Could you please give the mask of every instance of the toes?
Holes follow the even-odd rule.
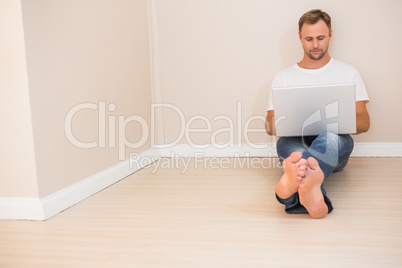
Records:
[[[307,161],[304,159],[300,159],[298,163],[297,164],[298,168],[297,175],[301,177],[304,177],[306,175],[307,165]]]
[[[306,159],[302,158],[297,162],[298,167],[299,166],[306,166],[308,163]]]
[[[316,170],[318,167],[319,169],[319,165],[317,161],[317,160],[312,157],[310,157],[307,159],[308,165],[311,169]]]
[[[300,152],[293,152],[288,158],[291,162],[296,163],[301,159],[302,155],[302,153]]]
[[[304,170],[299,170],[297,174],[297,176],[304,177],[306,175]]]

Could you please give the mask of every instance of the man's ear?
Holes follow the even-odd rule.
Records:
[[[302,33],[298,32],[299,38],[300,41],[302,38],[301,34]],[[331,33],[330,32],[330,34],[331,34]]]
[[[329,33],[329,36],[331,39],[332,35],[332,28]]]

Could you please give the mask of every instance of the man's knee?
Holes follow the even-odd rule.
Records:
[[[319,136],[319,138],[323,143],[320,144],[326,143],[325,144],[326,150],[325,150],[327,154],[332,154],[338,158],[342,158],[346,156],[349,157],[352,152],[354,147],[354,143],[353,139],[350,135],[344,134],[339,135],[334,133],[328,132],[329,133],[324,133]]]
[[[338,144],[343,147],[353,148],[354,147],[354,143],[353,139],[350,135],[344,134],[336,134],[331,132],[328,132],[321,134],[317,137],[320,139],[322,139],[328,142],[328,143],[337,144]]]
[[[321,134],[317,137],[323,139],[324,139],[328,141],[336,141],[337,143],[338,139],[339,141],[340,135],[330,132],[326,132]]]
[[[353,138],[349,135],[341,135],[342,142],[343,142],[345,147],[347,147],[352,151],[354,147],[354,142]]]

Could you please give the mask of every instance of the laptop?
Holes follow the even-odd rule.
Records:
[[[355,84],[335,84],[331,85],[309,86],[278,88],[273,88],[273,101],[275,116],[276,136],[282,137],[301,136],[313,136],[321,134],[325,132],[332,132],[338,134],[352,134],[356,133],[356,109]]]

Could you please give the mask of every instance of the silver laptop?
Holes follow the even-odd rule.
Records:
[[[356,111],[355,84],[336,84],[332,85],[311,86],[280,88],[273,88],[273,101],[275,116],[276,135],[280,137],[299,136],[312,136],[321,134],[325,132],[331,132],[339,134],[352,134],[356,133]]]

